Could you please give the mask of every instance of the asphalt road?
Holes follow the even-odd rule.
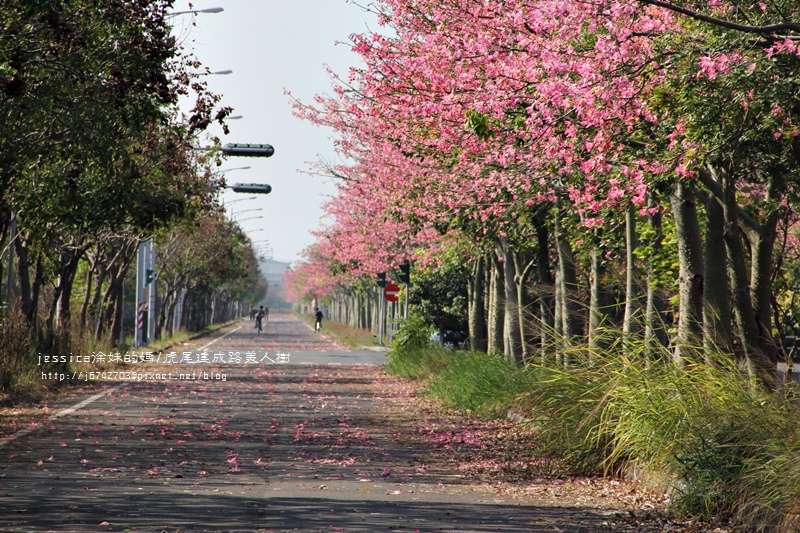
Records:
[[[259,336],[247,320],[214,338],[205,338],[176,352],[170,361],[207,355],[199,362],[178,364],[162,359],[159,365],[138,366],[143,379],[122,385],[112,382],[88,404],[52,416],[45,424],[0,445],[0,531],[258,532],[300,531],[304,532],[447,531],[496,532],[608,531],[602,513],[589,509],[532,504],[491,496],[455,470],[436,466],[442,453],[413,434],[414,421],[401,410],[403,389],[381,371],[383,352],[345,350],[295,319],[276,315]]]

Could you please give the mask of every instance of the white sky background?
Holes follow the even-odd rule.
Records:
[[[276,151],[271,158],[229,157],[221,168],[252,167],[225,173],[228,183],[269,183],[273,188],[272,193],[229,205],[231,201],[252,196],[226,190],[222,197],[231,212],[262,208],[235,216],[257,246],[271,246],[275,261],[297,260],[297,254],[314,241],[308,231],[320,227],[321,203],[335,191],[331,178],[304,174],[317,159],[335,160],[330,130],[318,127],[294,117],[284,88],[305,103],[311,103],[315,94],[331,94],[331,82],[323,65],[346,79],[348,67],[357,64],[358,56],[345,44],[334,44],[338,41],[349,42],[349,34],[380,30],[373,15],[345,0],[194,0],[193,9],[223,7],[224,11],[216,14],[178,15],[172,19],[175,33],[211,71],[232,69],[233,74],[207,76],[209,90],[223,96],[221,104],[235,108],[232,115],[243,115],[242,119],[229,121],[230,134],[225,136],[217,125],[209,131],[224,143],[272,144]],[[174,11],[190,10],[188,0],[175,0]]]

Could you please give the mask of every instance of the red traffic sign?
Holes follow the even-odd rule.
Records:
[[[397,302],[399,298],[400,287],[394,283],[390,283],[385,287],[383,291],[384,297],[387,301],[393,302]]]

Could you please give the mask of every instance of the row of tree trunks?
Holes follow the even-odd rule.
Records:
[[[530,361],[539,347],[544,358],[556,337],[567,346],[588,340],[590,348],[604,349],[604,326],[620,326],[625,347],[643,341],[649,354],[661,354],[669,346],[674,363],[680,366],[692,363],[714,364],[714,355],[736,358],[755,377],[770,384],[778,357],[770,333],[772,328],[771,287],[773,254],[778,232],[779,207],[756,216],[744,213],[737,203],[736,176],[731,169],[709,166],[702,171],[698,181],[678,179],[667,193],[677,241],[678,277],[678,312],[675,337],[669,339],[666,332],[671,321],[660,281],[656,277],[655,262],[661,253],[664,233],[657,192],[650,193],[647,217],[651,238],[646,244],[650,258],[640,278],[637,256],[637,206],[628,204],[625,211],[625,294],[612,295],[607,288],[605,251],[597,245],[590,249],[588,313],[567,226],[568,211],[558,202],[551,233],[543,221],[534,222],[537,242],[521,249],[501,238],[494,253],[473,259],[468,282],[468,317],[470,344],[474,349],[491,351],[522,361]],[[376,291],[360,290],[346,294],[343,316],[352,323],[376,330],[378,326]],[[786,186],[784,177],[777,173],[767,177],[766,205],[779,206]],[[535,268],[535,285],[530,281]],[[558,362],[569,365],[568,358]]]
[[[762,378],[774,374],[773,342],[768,333],[771,329],[770,291],[767,280],[771,278],[771,258],[777,234],[777,217],[771,214],[749,235],[750,251],[742,245],[744,235],[737,217],[738,206],[731,200],[728,207],[716,197],[703,195],[691,181],[679,181],[669,195],[678,243],[679,281],[679,312],[676,337],[672,342],[674,361],[680,366],[702,346],[705,354],[734,353],[732,318],[735,314],[741,344],[746,353],[744,360],[752,372]],[[486,327],[486,349],[524,360],[530,359],[534,343],[546,346],[549,317],[555,317],[553,330],[568,343],[584,336],[584,319],[574,255],[562,222],[563,212],[557,212],[554,230],[556,284],[554,306],[546,298],[547,288],[551,285],[545,225],[539,225],[538,281],[537,288],[538,313],[532,313],[527,300],[528,265],[522,261],[520,253],[503,241],[499,244],[496,261],[476,261],[469,284],[469,321],[472,344],[479,347]],[[626,269],[625,310],[622,322],[623,338],[627,341],[643,338],[651,354],[668,345],[666,304],[654,276],[653,263],[647,265],[646,295],[638,278],[635,252],[637,247],[636,208],[632,203],[626,210]],[[588,341],[591,347],[601,348],[601,326],[615,324],[608,312],[614,305],[603,283],[604,267],[601,251],[596,248],[591,253]],[[650,246],[654,256],[659,253],[663,236],[661,213],[654,209],[647,216],[654,236]],[[735,197],[733,181],[715,175],[721,190]],[[705,199],[705,235],[700,232],[698,195]],[[484,285],[484,320],[480,320],[478,290]],[[540,334],[531,336],[526,330],[526,323],[540,322]],[[773,179],[769,191],[774,197],[781,193],[779,179]],[[730,279],[725,273],[729,265],[731,273]],[[657,204],[652,195],[650,206]],[[748,273],[748,257],[752,266]]]

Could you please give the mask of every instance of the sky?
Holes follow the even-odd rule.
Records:
[[[295,261],[302,250],[315,241],[309,232],[320,227],[323,214],[320,205],[336,191],[331,178],[308,175],[312,163],[320,159],[335,161],[331,131],[293,117],[287,90],[304,103],[311,103],[315,94],[330,94],[332,85],[324,65],[345,78],[349,67],[358,64],[358,56],[347,46],[350,34],[379,29],[374,16],[347,0],[193,0],[193,9],[223,7],[220,13],[185,14],[173,16],[174,33],[210,71],[233,70],[230,75],[209,75],[207,79],[209,89],[222,96],[221,105],[234,107],[232,116],[241,115],[241,119],[228,121],[230,133],[225,136],[219,126],[208,130],[224,143],[272,144],[276,152],[271,158],[231,157],[219,168],[223,170],[248,166],[252,168],[227,171],[225,175],[228,183],[267,183],[273,187],[272,194],[253,196],[226,190],[221,197],[226,206],[258,247],[269,247],[276,261]],[[175,0],[174,12],[190,9],[188,1]]]

